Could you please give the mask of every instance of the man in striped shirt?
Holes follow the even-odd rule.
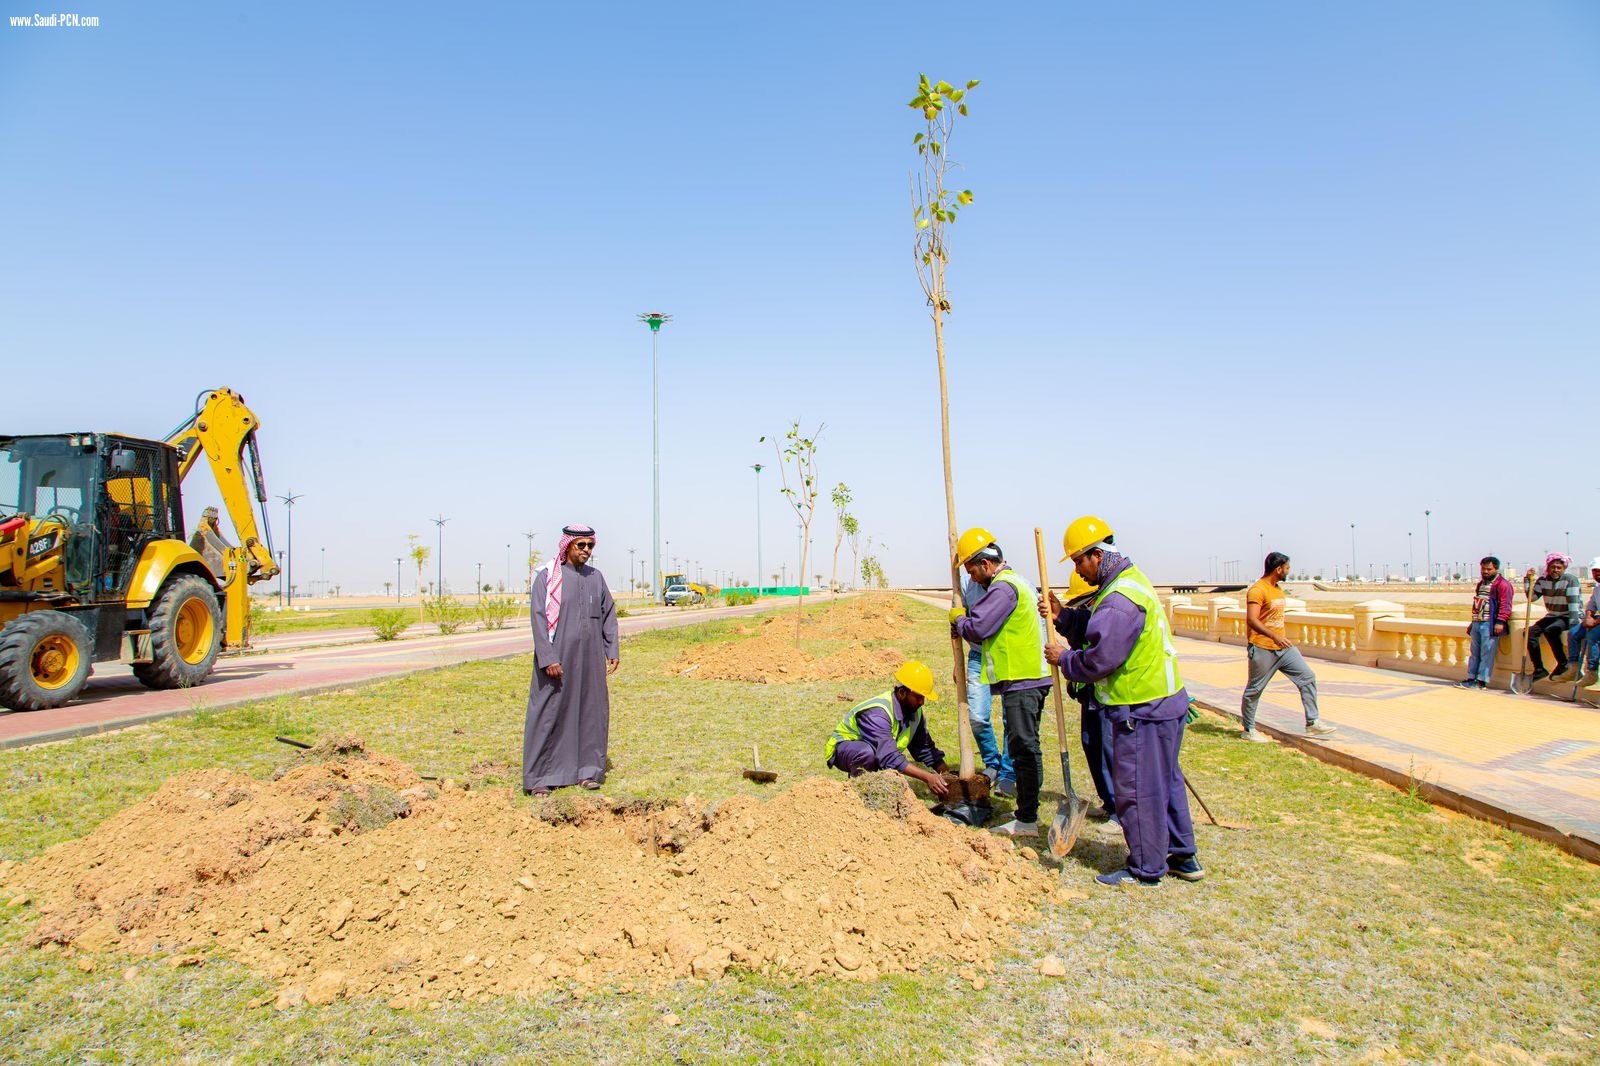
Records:
[[[1554,675],[1557,680],[1562,680],[1569,667],[1565,633],[1580,622],[1583,601],[1578,576],[1567,573],[1569,559],[1561,553],[1550,553],[1545,560],[1545,574],[1534,583],[1531,594],[1535,598],[1543,598],[1546,614],[1530,627],[1527,636],[1527,649],[1534,666],[1532,679],[1536,681],[1552,675],[1544,669],[1542,657],[1538,644],[1541,635],[1549,645],[1558,663]]]

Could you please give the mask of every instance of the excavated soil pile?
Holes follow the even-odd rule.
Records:
[[[666,668],[670,674],[699,679],[775,683],[834,680],[888,675],[904,661],[903,652],[880,643],[899,637],[909,620],[893,595],[852,597],[813,610],[802,617],[800,648],[795,645],[795,616],[784,611],[763,620],[754,630],[737,628],[740,639],[697,645],[688,649]],[[851,645],[821,656],[809,653],[802,644],[806,641],[851,641]]]
[[[504,793],[426,786],[409,768],[379,754],[300,766],[271,783],[216,769],[180,775],[85,838],[59,845],[30,863],[0,869],[9,897],[37,907],[36,945],[72,945],[82,951],[166,952],[171,965],[200,962],[212,947],[276,979],[278,1006],[380,995],[396,1006],[537,992],[553,985],[647,987],[678,978],[715,978],[730,969],[868,980],[949,957],[974,984],[1051,886],[1037,866],[1014,858],[1010,844],[931,817],[905,790],[903,780],[863,782],[863,793],[840,781],[808,779],[765,803],[741,797],[707,808],[691,798],[669,808],[613,807],[591,797],[557,793],[535,809],[511,804]],[[405,811],[382,824],[340,813],[340,806],[396,811],[388,796],[401,800]]]

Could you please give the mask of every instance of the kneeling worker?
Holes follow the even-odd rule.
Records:
[[[844,715],[827,742],[825,753],[827,765],[851,775],[889,769],[923,782],[937,797],[946,797],[950,788],[940,774],[948,769],[944,755],[933,743],[922,711],[925,701],[937,699],[931,669],[918,660],[908,660],[895,672],[893,689],[857,704]],[[907,755],[931,769],[914,766]]]
[[[1205,874],[1197,859],[1194,833],[1178,757],[1189,706],[1163,608],[1149,579],[1109,543],[1113,532],[1100,519],[1085,515],[1069,525],[1062,543],[1078,574],[1097,589],[1088,610],[1065,608],[1057,613],[1056,626],[1072,647],[1048,646],[1046,654],[1070,682],[1090,682],[1112,732],[1112,792],[1129,851],[1127,867],[1096,878],[1106,885],[1156,885],[1167,872],[1186,881],[1199,881]]]

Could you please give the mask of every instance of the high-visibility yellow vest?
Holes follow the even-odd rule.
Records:
[[[825,749],[825,762],[831,760],[839,741],[861,741],[861,733],[858,722],[858,715],[869,709],[883,710],[889,720],[897,748],[904,756],[908,753],[911,740],[922,720],[921,710],[911,712],[904,724],[898,720],[894,710],[893,689],[882,694],[859,702],[846,713],[830,736]]]
[[[1049,677],[1049,670],[1043,654],[1044,646],[1041,620],[1038,615],[1038,597],[1033,587],[1008,568],[998,572],[993,580],[1004,582],[1014,588],[1017,598],[1016,606],[999,630],[981,645],[988,682],[1043,679]]]
[[[1093,601],[1094,610],[1112,592],[1120,593],[1144,610],[1144,626],[1124,665],[1094,685],[1097,700],[1105,706],[1122,706],[1149,703],[1174,694],[1182,687],[1175,648],[1172,643],[1164,609],[1149,579],[1137,567],[1128,567],[1098,591]]]

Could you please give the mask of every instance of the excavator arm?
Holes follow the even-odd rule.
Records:
[[[207,458],[240,544],[236,548],[220,542],[221,570],[216,576],[223,589],[224,645],[235,648],[249,647],[250,615],[248,585],[275,577],[280,572],[274,556],[265,508],[266,494],[256,442],[259,420],[244,402],[242,396],[230,389],[220,388],[201,394],[197,401],[195,414],[166,437],[166,442],[177,450],[179,460],[178,476],[181,484],[202,454]],[[261,523],[257,524],[255,503],[262,504]]]
[[[220,388],[201,395],[195,414],[165,438],[179,453],[179,481],[183,481],[203,453],[208,460],[244,555],[247,581],[251,584],[273,578],[280,572],[272,549],[270,530],[265,521],[266,492],[256,443],[257,417],[245,404],[241,395],[230,389]],[[255,503],[263,504],[263,521],[257,525]]]

